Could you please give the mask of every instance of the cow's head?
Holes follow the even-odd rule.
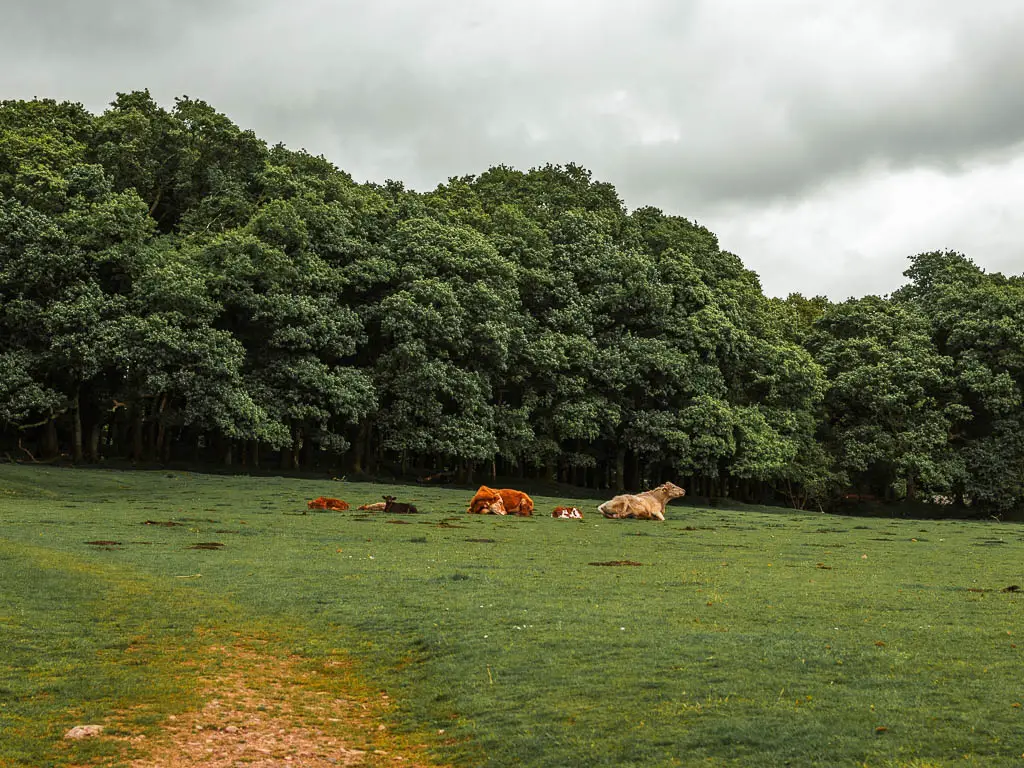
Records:
[[[496,490],[485,486],[481,486],[473,498],[468,512],[480,514],[492,514],[505,515],[507,512],[500,493]]]
[[[669,500],[670,499],[679,498],[685,496],[686,491],[682,488],[670,482],[666,482],[657,488],[656,490],[663,492]]]

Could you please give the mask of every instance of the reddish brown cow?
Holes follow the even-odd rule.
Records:
[[[472,499],[467,512],[473,514],[487,514],[506,515],[507,513],[501,494],[498,490],[490,488],[486,486],[481,486]]]
[[[534,509],[534,502],[528,495],[523,492],[512,489],[498,489],[500,495],[507,513],[522,516],[532,516]]]
[[[321,496],[306,503],[309,509],[315,509],[337,511],[345,511],[350,508],[348,503],[339,499]]]

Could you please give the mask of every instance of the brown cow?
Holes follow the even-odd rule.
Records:
[[[322,496],[306,503],[309,509],[316,509],[336,511],[345,511],[349,509],[349,503],[339,499]]]
[[[396,502],[395,497],[391,496],[384,496],[385,503],[384,512],[388,513],[405,514],[415,514],[419,511],[413,504]]]
[[[490,488],[486,486],[481,486],[472,499],[467,512],[473,514],[487,514],[506,515],[507,513],[501,494],[498,490]]]
[[[532,516],[534,509],[534,502],[528,495],[523,492],[512,489],[498,489],[500,495],[507,513],[522,516]]]
[[[620,495],[600,505],[597,509],[607,518],[627,518],[665,520],[664,510],[668,500],[685,496],[685,490],[671,482],[667,482],[656,488],[636,495],[628,494]]]

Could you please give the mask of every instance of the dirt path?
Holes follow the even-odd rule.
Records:
[[[132,738],[133,748],[146,757],[130,761],[131,768],[183,768],[190,765],[208,768],[330,768],[336,766],[412,766],[434,768],[440,765],[429,758],[426,745],[390,732],[381,719],[391,704],[386,694],[373,691],[354,675],[349,663],[342,661],[311,662],[295,657],[281,657],[269,652],[267,642],[251,638],[239,638],[229,644],[208,645],[190,672],[196,676],[199,698],[206,702],[199,710],[171,716],[158,735]]]

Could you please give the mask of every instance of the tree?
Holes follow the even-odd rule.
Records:
[[[944,494],[963,479],[962,466],[948,443],[955,424],[965,415],[953,385],[953,360],[939,352],[932,340],[927,321],[913,307],[871,296],[832,306],[818,322],[808,344],[830,381],[826,397],[825,440],[852,486],[913,501],[923,492]]]
[[[83,457],[83,421],[97,418],[92,390],[102,372],[112,366],[109,343],[113,326],[125,311],[124,292],[139,272],[139,256],[152,230],[145,205],[134,191],[115,192],[102,167],[89,162],[85,142],[92,134],[91,118],[77,107],[46,102],[6,102],[0,113],[0,146],[10,150],[0,181],[0,296],[3,302],[0,326],[6,339],[5,350],[21,361],[20,370],[34,382],[27,390],[47,394],[28,398],[41,408],[30,417],[43,427],[44,453],[54,456],[58,451],[57,418],[68,413],[71,452],[77,461]]]
[[[998,273],[986,274],[962,254],[951,252],[933,252],[916,255],[905,273],[911,282],[895,294],[896,301],[913,309],[925,317],[938,351],[952,360],[950,378],[958,393],[963,409],[949,438],[963,469],[953,491],[982,509],[1002,514],[1024,507],[1024,447],[1020,436],[1024,428],[1022,393],[1024,389],[1024,283],[1018,278],[1007,278]]]

